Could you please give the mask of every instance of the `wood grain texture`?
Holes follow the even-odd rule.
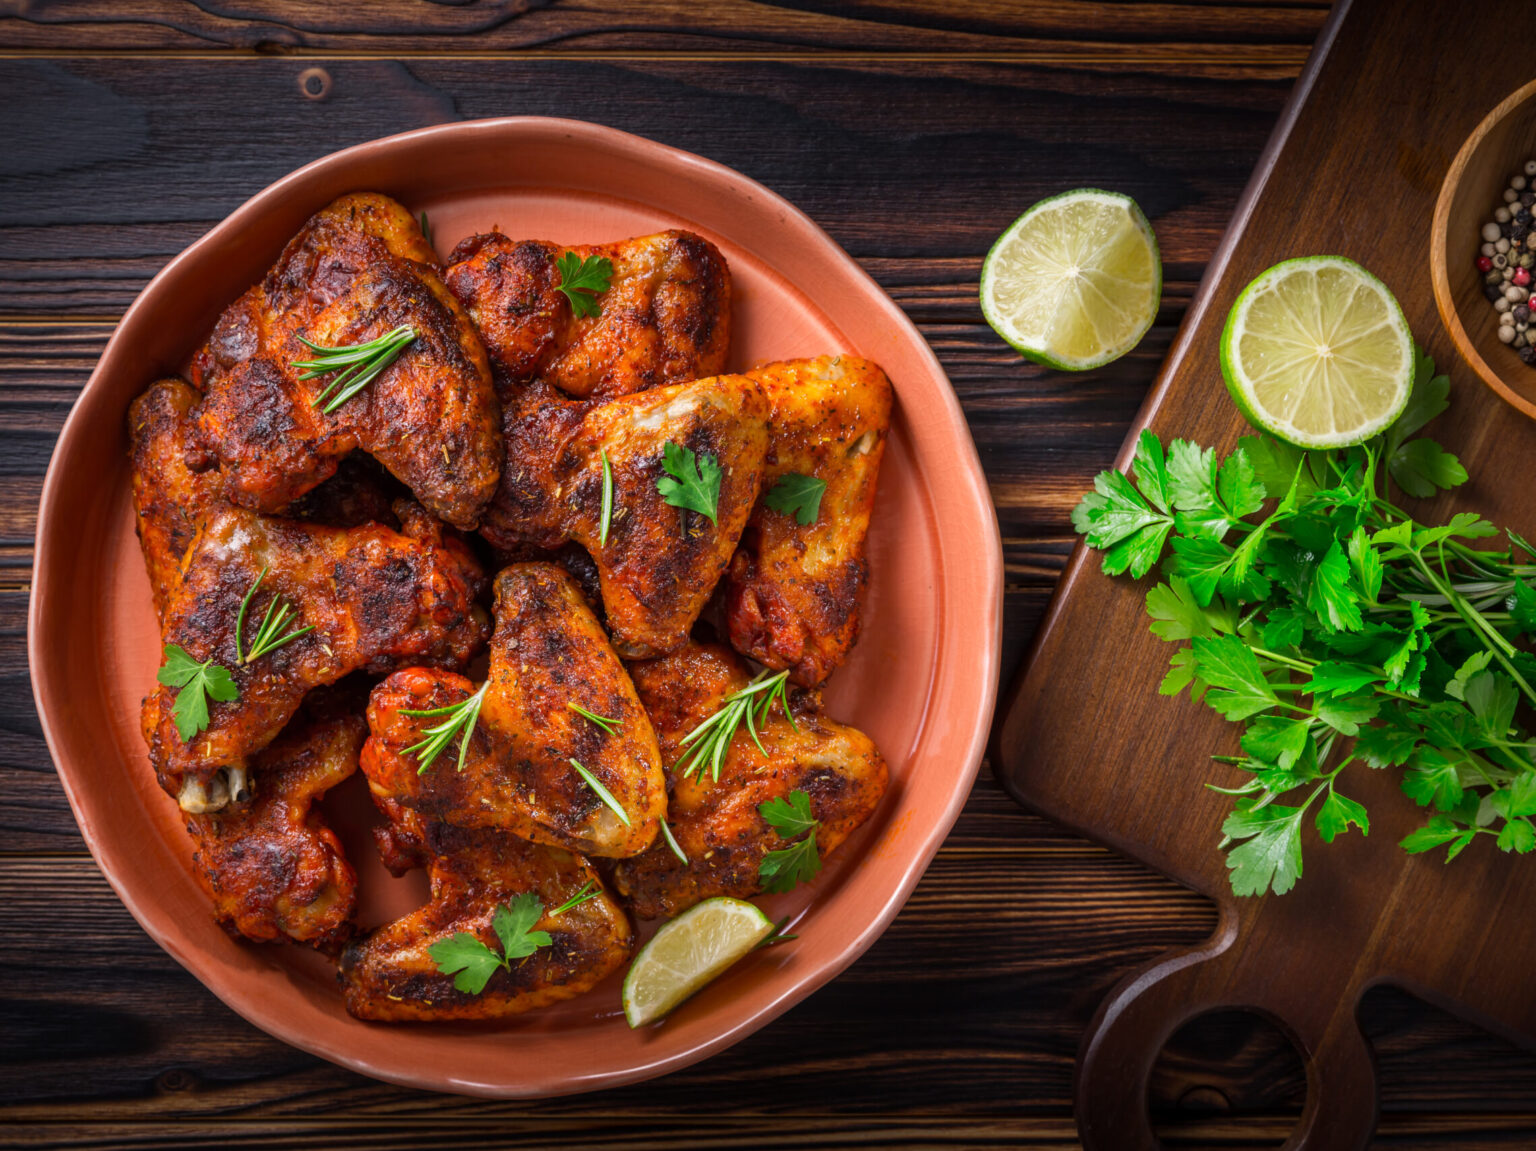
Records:
[[[1424,818],[1398,791],[1392,772],[1354,771],[1342,781],[1372,812],[1373,834],[1322,847],[1309,841],[1306,875],[1287,896],[1237,900],[1230,894],[1224,857],[1214,849],[1230,799],[1192,785],[1199,778],[1234,787],[1241,773],[1201,761],[1206,755],[1236,751],[1236,730],[1207,708],[1157,694],[1169,651],[1146,632],[1141,585],[1105,578],[1086,553],[1075,553],[997,738],[999,762],[1010,789],[1035,807],[1130,853],[1219,900],[1222,924],[1211,939],[1129,975],[1099,1012],[1085,1039],[1076,1101],[1088,1148],[1141,1151],[1156,1145],[1139,1096],[1165,1037],[1198,1012],[1235,1007],[1264,1011],[1296,1037],[1308,1060],[1307,1106],[1291,1146],[1327,1151],[1365,1147],[1375,1122],[1376,1075],[1354,1014],[1364,990],[1382,981],[1407,986],[1536,1049],[1536,992],[1527,961],[1536,943],[1527,909],[1536,897],[1536,874],[1519,858],[1473,849],[1452,869],[1436,856],[1407,857],[1395,845]],[[1477,509],[1499,523],[1520,523],[1530,515],[1529,486],[1514,481],[1536,444],[1536,428],[1466,379],[1437,323],[1429,282],[1427,240],[1439,180],[1462,138],[1503,94],[1503,80],[1484,74],[1457,87],[1455,100],[1427,92],[1415,81],[1416,63],[1493,33],[1493,19],[1467,20],[1441,5],[1417,8],[1358,0],[1335,28],[1339,39],[1301,81],[1302,95],[1260,167],[1148,404],[1133,426],[1229,447],[1245,425],[1232,406],[1212,401],[1221,332],[1230,303],[1256,273],[1287,256],[1337,252],[1364,261],[1394,289],[1417,336],[1463,384],[1434,432],[1473,464],[1476,480],[1421,512],[1437,523],[1449,505]],[[1388,41],[1405,45],[1406,54],[1389,60],[1368,48]],[[1346,138],[1336,132],[1341,121],[1360,129]],[[1113,682],[1095,674],[1113,663]]]
[[[645,1087],[523,1105],[428,1095],[371,1082],[285,1047],[237,1019],[144,936],[86,857],[32,711],[23,638],[36,504],[52,441],[121,311],[164,262],[264,184],[337,147],[429,123],[519,111],[590,118],[711,156],[770,184],[824,225],[918,322],[956,385],[990,480],[1006,543],[1005,676],[1023,655],[1072,547],[1068,512],[1095,472],[1114,460],[1327,9],[1319,3],[1140,4],[911,0],[858,3],[418,3],[400,0],[353,6],[117,0],[0,6],[0,91],[11,115],[0,127],[0,920],[1,1145],[411,1147],[447,1140],[473,1147],[1074,1147],[1070,1084],[1079,1036],[1097,1004],[1125,971],[1211,933],[1210,903],[1014,804],[984,772],[936,863],[890,931],[843,977],[752,1039],[711,1061]],[[1101,371],[1067,378],[1023,363],[983,325],[974,297],[981,256],[995,235],[1034,198],[1082,182],[1125,188],[1154,216],[1168,272],[1158,325],[1133,355]],[[1517,1146],[1535,1122],[1536,1058],[1399,992],[1368,993],[1361,1017],[1380,1059],[1384,1137],[1405,1148]],[[1170,1044],[1151,1082],[1157,1128],[1178,1146],[1261,1146],[1284,1138],[1301,1106],[1300,1064],[1285,1039],[1242,1016],[1196,1022]],[[332,81],[325,99],[309,99],[297,81],[314,66]]]

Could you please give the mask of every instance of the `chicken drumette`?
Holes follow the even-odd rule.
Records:
[[[248,758],[271,742],[292,717],[307,692],[362,668],[378,675],[408,664],[462,668],[484,644],[489,622],[474,600],[485,580],[469,549],[417,506],[402,500],[397,506],[402,532],[376,524],[341,529],[267,517],[228,506],[213,511],[193,542],[164,612],[162,640],[185,650],[194,662],[211,661],[229,672],[239,693],[235,700],[210,703],[208,727],[184,742],[174,712],[180,689],[161,683],[144,702],[143,730],[160,783],[188,812],[212,811],[243,791]],[[240,662],[275,596],[293,609],[292,628],[314,628],[250,662]],[[236,649],[243,604],[245,608],[243,644]]]
[[[193,383],[206,393],[197,415],[197,440],[218,465],[226,496],[241,507],[278,512],[335,472],[340,459],[360,448],[381,461],[432,513],[461,528],[472,528],[497,484],[502,457],[498,410],[484,348],[464,311],[431,265],[434,256],[409,212],[385,196],[363,193],[341,197],[309,220],[265,278],[226,310],[193,365]],[[316,354],[303,340],[326,347],[353,346],[374,340],[403,325],[412,328],[416,339],[369,384],[328,412],[333,395],[322,400],[336,373],[305,380],[294,364],[314,360]]]
[[[475,694],[475,686],[461,675],[417,668],[394,673],[374,690],[369,709],[370,736],[361,759],[377,804],[398,823],[403,808],[430,820],[506,830],[533,841],[613,858],[643,851],[656,837],[665,808],[666,787],[657,740],[628,676],[571,576],[555,565],[531,563],[510,566],[496,578],[496,630],[491,643],[488,680],[478,716],[464,749],[463,770],[458,770],[458,739],[423,769],[421,753],[411,751],[444,716],[410,715],[458,705]],[[625,814],[623,820],[582,777],[578,764],[607,790]]]
[[[761,496],[731,564],[725,590],[725,614],[731,642],[738,651],[775,670],[788,668],[797,685],[818,686],[846,657],[858,637],[860,608],[867,577],[865,543],[891,411],[892,387],[878,365],[850,356],[830,356],[771,364],[746,373],[761,386],[770,404],[770,435]],[[803,477],[825,483],[813,519],[802,525],[811,508],[795,513],[770,508],[765,501],[784,478],[795,484]]]
[[[426,865],[431,898],[424,908],[378,929],[344,951],[340,974],[347,1010],[357,1018],[385,1021],[502,1018],[573,997],[590,989],[629,957],[633,932],[625,914],[603,889],[600,878],[584,858],[565,850],[529,843],[498,830],[464,828],[424,820],[406,810],[390,830],[398,839],[384,857],[393,870]],[[455,976],[443,973],[429,949],[464,931],[499,953],[501,945],[492,925],[496,909],[528,894],[538,899],[543,912],[532,928],[549,934],[550,943],[494,972],[481,992],[473,994],[455,989]],[[596,893],[557,915],[552,913],[583,893],[589,883]]]
[[[503,375],[502,392],[539,377],[575,397],[607,398],[717,374],[723,370],[729,342],[731,289],[727,262],[714,245],[691,232],[669,231],[610,244],[566,247],[542,241],[515,241],[498,232],[472,236],[459,244],[450,257],[445,281],[471,315]],[[613,271],[608,288],[596,298],[601,314],[578,318],[560,287],[563,279],[556,262],[568,251],[578,260],[609,259]]]
[[[524,543],[552,549],[571,539],[585,547],[595,563],[614,647],[627,658],[646,658],[681,647],[729,562],[758,494],[767,442],[767,404],[758,385],[744,376],[726,375],[655,389],[599,404],[565,400],[542,380],[520,387],[504,410],[508,458],[500,488],[482,520],[481,533],[497,547],[510,550]],[[700,470],[711,456],[721,469],[715,518],[668,504],[660,491],[668,443],[691,451]],[[612,477],[612,515],[605,543],[602,530],[604,456]]]
[[[885,761],[866,734],[824,718],[811,696],[797,695],[791,699],[794,725],[777,708],[758,729],[766,756],[744,730],[736,734],[715,781],[709,769],[689,775],[671,771],[668,826],[688,862],[682,862],[661,839],[643,855],[617,862],[613,872],[613,886],[639,918],[671,917],[705,898],[722,895],[746,898],[763,890],[758,868],[766,854],[788,845],[758,811],[761,804],[803,790],[817,821],[816,844],[821,859],[829,855],[876,810],[887,785],[888,771]],[[671,656],[630,666],[633,677],[669,764],[683,757],[682,738],[719,709],[727,697],[751,682],[744,661],[724,646],[692,644]]]
[[[187,815],[187,830],[195,841],[198,875],[212,898],[216,917],[230,930],[260,943],[288,938],[334,952],[351,936],[357,880],[334,833],[323,823],[312,805],[355,771],[367,727],[357,715],[319,721],[296,719],[279,737],[250,760],[252,794],[247,802],[232,804],[217,813]]]

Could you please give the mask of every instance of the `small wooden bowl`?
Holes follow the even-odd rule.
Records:
[[[1528,417],[1536,418],[1536,367],[1523,364],[1515,349],[1498,341],[1497,314],[1483,292],[1483,276],[1474,265],[1482,242],[1481,227],[1489,221],[1511,176],[1536,152],[1536,80],[1510,94],[1482,120],[1465,141],[1446,174],[1434,210],[1430,247],[1432,285],[1441,319],[1460,355],[1496,394]]]

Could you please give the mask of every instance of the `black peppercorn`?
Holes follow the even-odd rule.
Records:
[[[1528,345],[1519,349],[1518,353],[1521,359],[1528,365],[1536,363],[1536,348]]]
[[[1487,299],[1491,302],[1503,298],[1503,295],[1501,287],[1491,283],[1486,283],[1484,287],[1484,292]]]

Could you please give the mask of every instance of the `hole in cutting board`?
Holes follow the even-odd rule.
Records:
[[[1299,1051],[1277,1025],[1257,1013],[1239,1010],[1222,1010],[1195,1017],[1174,1033],[1154,1064],[1149,1085],[1149,1108],[1154,1131],[1168,1148],[1210,1139],[1204,1129],[1216,1124],[1227,1125],[1234,1119],[1273,1120],[1273,1146],[1278,1146],[1287,1138],[1305,1103],[1307,1092],[1306,1070]],[[1272,1129],[1262,1122],[1263,1132],[1251,1132],[1261,1137]]]

